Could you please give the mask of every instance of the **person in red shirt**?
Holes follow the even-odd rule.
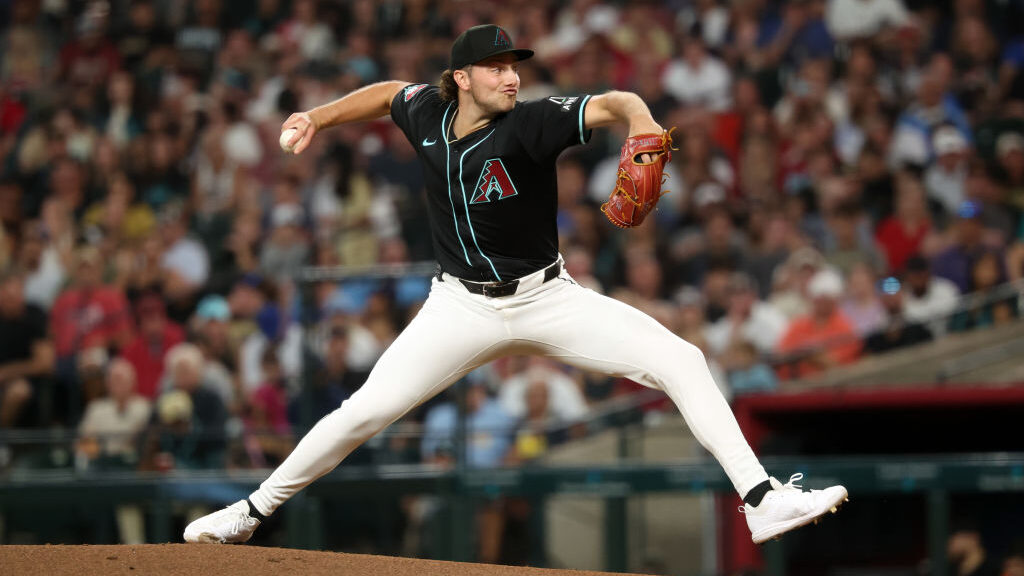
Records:
[[[895,213],[882,221],[876,230],[876,238],[885,253],[891,273],[898,274],[902,272],[909,257],[919,252],[924,240],[932,228],[924,187],[919,179],[911,173],[905,173],[898,176]]]
[[[77,359],[80,353],[88,349],[101,349],[105,352],[122,348],[132,336],[131,318],[125,296],[119,288],[103,285],[101,278],[102,257],[97,249],[90,247],[78,250],[73,276],[75,285],[64,290],[55,301],[50,316],[50,328],[57,357],[57,380],[68,400],[67,408],[71,411],[66,414],[72,424],[81,408]]]
[[[184,330],[178,325],[167,318],[164,301],[156,294],[148,294],[140,299],[136,308],[139,331],[135,337],[122,351],[122,355],[135,369],[137,376],[137,391],[139,395],[152,400],[158,396],[160,383],[165,367],[165,354],[175,345],[184,341],[185,337]]]
[[[831,367],[851,363],[858,359],[862,344],[851,323],[838,307],[838,301],[843,292],[843,280],[838,273],[830,269],[823,269],[816,273],[808,285],[808,294],[812,301],[811,311],[806,315],[796,318],[786,330],[777,347],[777,352],[784,362],[780,367],[780,376],[784,378],[800,378],[819,373]]]

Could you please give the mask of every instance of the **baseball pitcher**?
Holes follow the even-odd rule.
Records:
[[[330,103],[289,117],[282,127],[282,148],[301,155],[320,131],[339,124],[372,120],[388,114],[412,143],[424,168],[433,244],[439,267],[424,307],[378,361],[361,389],[311,429],[290,455],[247,499],[192,522],[184,532],[187,542],[245,542],[262,521],[297,492],[338,465],[362,443],[478,366],[509,354],[541,354],[587,370],[625,378],[665,392],[681,412],[696,437],[719,461],[745,503],[742,507],[755,543],[767,541],[836,509],[848,496],[843,486],[805,492],[795,483],[802,475],[796,474],[785,484],[768,476],[746,441],[730,409],[713,380],[702,352],[635,308],[578,285],[563,268],[556,231],[556,158],[568,147],[587,142],[592,129],[615,124],[629,127],[616,184],[602,210],[620,228],[639,225],[661,196],[662,170],[671,157],[672,135],[654,121],[645,103],[633,93],[620,92],[518,101],[520,62],[531,57],[533,51],[515,48],[507,32],[496,25],[480,25],[462,32],[451,48],[450,65],[437,86],[393,81],[371,84]]]

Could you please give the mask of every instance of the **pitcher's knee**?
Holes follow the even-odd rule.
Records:
[[[347,401],[327,417],[343,430],[343,434],[349,438],[364,441],[370,438],[385,428],[395,419],[390,412],[381,410],[379,406],[367,408],[351,404]]]
[[[687,341],[680,339],[675,346],[673,356],[680,364],[690,365],[697,364],[706,366],[707,362],[704,352],[697,346]]]

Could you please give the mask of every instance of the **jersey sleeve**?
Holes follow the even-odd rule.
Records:
[[[569,146],[586,143],[590,137],[591,131],[584,128],[584,111],[590,95],[566,97],[552,97],[525,102],[517,107],[516,124],[523,147],[537,160],[553,159]]]
[[[411,84],[398,92],[392,101],[390,111],[391,117],[411,142],[416,143],[425,130],[436,123],[443,104],[438,87],[425,84]]]

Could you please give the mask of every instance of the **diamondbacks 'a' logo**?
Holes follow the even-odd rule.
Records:
[[[404,101],[407,102],[418,93],[428,85],[425,84],[421,84],[417,85],[412,85],[405,87],[403,91],[404,97]]]
[[[511,45],[511,41],[507,34],[504,30],[499,28],[496,32],[496,36],[494,42],[494,46],[499,46],[506,47]]]
[[[474,189],[473,198],[470,203],[476,204],[489,202],[496,193],[498,201],[518,194],[501,160],[496,158],[486,160],[479,178]]]
[[[553,96],[548,98],[548,101],[560,106],[563,111],[566,112],[570,111],[572,106],[580,97],[557,97]]]

